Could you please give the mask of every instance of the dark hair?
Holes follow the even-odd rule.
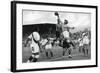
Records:
[[[68,20],[65,19],[64,22],[64,24],[68,24]]]
[[[59,15],[58,12],[55,12],[55,15],[58,16]]]

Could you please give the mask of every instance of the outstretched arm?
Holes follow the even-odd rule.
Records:
[[[58,12],[55,12],[55,16],[57,16],[57,24],[62,24],[62,20],[61,22],[59,14]]]
[[[27,38],[25,44],[25,48],[30,40],[31,42],[31,39],[29,38]]]
[[[25,46],[25,48],[30,40],[31,42],[32,35],[28,36],[26,39]]]

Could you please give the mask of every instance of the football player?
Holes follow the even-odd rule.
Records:
[[[40,36],[38,32],[34,32],[31,34],[30,35],[28,38],[28,40],[30,40],[31,41],[30,46],[32,53],[32,54],[29,58],[28,62],[37,62],[37,61],[39,57],[40,47],[39,48],[40,45],[39,44]]]

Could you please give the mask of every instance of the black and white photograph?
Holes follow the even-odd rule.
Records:
[[[82,5],[62,4],[51,3],[31,2],[27,2],[13,1],[12,4],[12,21],[11,26],[12,40],[11,57],[12,55],[11,62],[11,68],[13,72],[20,71],[33,71],[44,70],[63,69],[76,68],[93,67],[97,67],[97,6]]]
[[[61,61],[76,60],[80,60],[91,59],[91,14],[89,13],[74,12],[70,12],[64,11],[66,12],[52,11],[41,11],[27,10],[23,10],[23,26],[22,24],[23,30],[23,36],[22,41],[23,39],[22,55],[23,63],[30,62],[34,62],[32,63],[38,62],[55,61]]]

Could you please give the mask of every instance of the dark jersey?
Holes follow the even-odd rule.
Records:
[[[75,45],[71,42],[67,42],[65,39],[63,42],[63,48],[68,48],[72,46],[70,45],[74,46]]]

